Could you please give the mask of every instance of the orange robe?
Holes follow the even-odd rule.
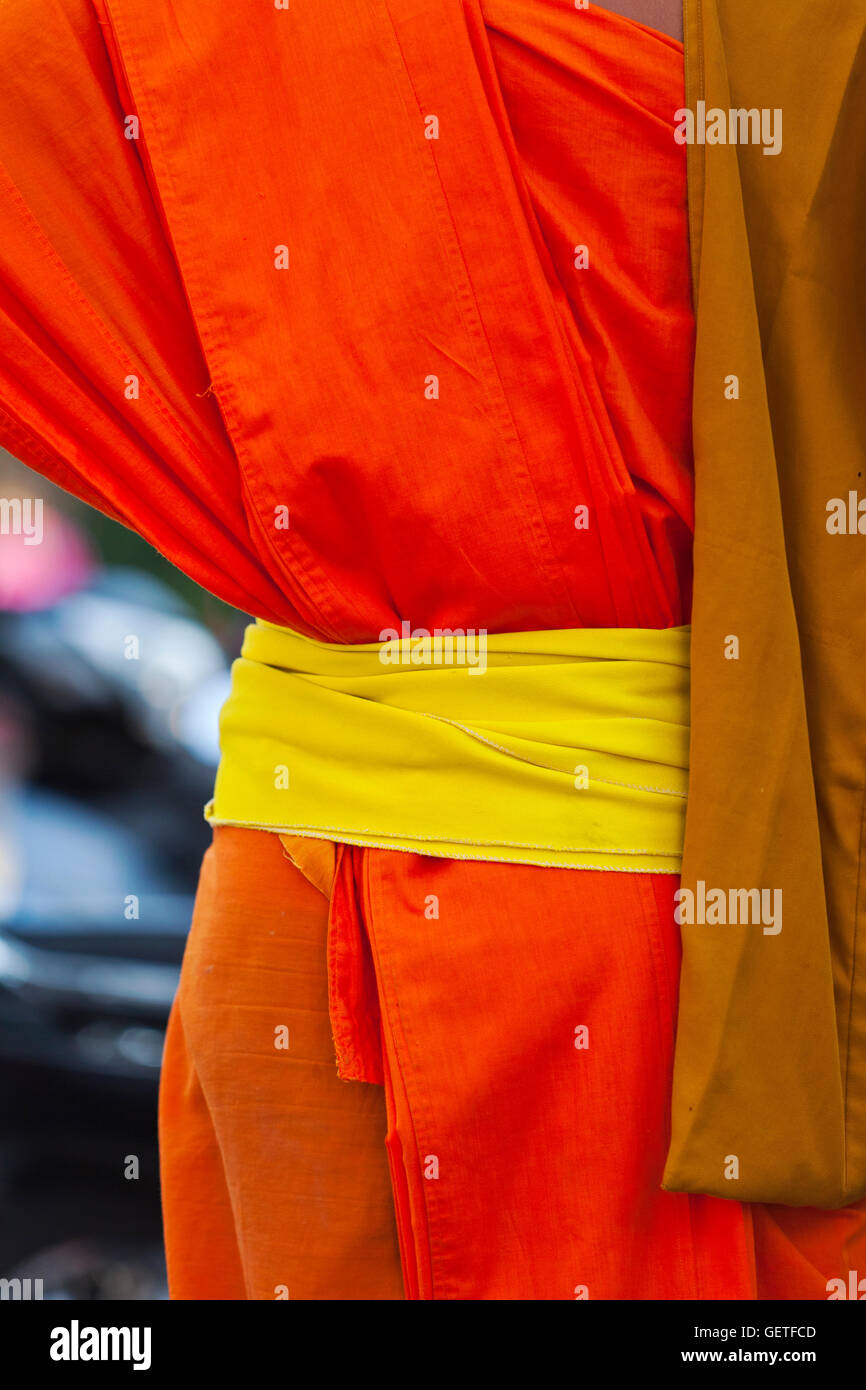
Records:
[[[53,26],[18,0],[0,13],[0,43],[8,60],[0,143],[0,438],[19,457],[139,531],[202,584],[254,614],[333,641],[368,641],[398,623],[505,631],[578,625],[668,627],[688,620],[691,581],[690,370],[692,343],[683,150],[672,142],[672,113],[682,102],[682,47],[598,7],[571,12],[554,0],[463,0],[445,5],[318,6],[270,12],[249,0],[231,7],[244,42],[232,45],[226,14],[185,0],[54,0],[63,17]],[[166,1051],[161,1107],[164,1202],[171,1288],[175,1298],[677,1298],[824,1297],[826,1278],[846,1275],[863,1236],[860,1214],[754,1213],[736,1201],[663,1192],[679,955],[670,876],[545,869],[291,843],[258,832],[219,830],[207,859]],[[36,49],[44,80],[34,83],[23,58]]]

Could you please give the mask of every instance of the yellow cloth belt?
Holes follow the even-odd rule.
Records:
[[[365,645],[324,644],[262,621],[248,627],[220,724],[222,754],[213,799],[204,812],[211,822],[448,857],[643,872],[679,872],[686,805],[689,731],[689,629],[574,629],[431,641],[421,636]]]

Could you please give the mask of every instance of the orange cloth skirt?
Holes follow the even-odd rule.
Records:
[[[264,832],[219,827],[204,862],[194,919],[167,1038],[160,1099],[162,1184],[170,1290],[173,1299],[731,1299],[827,1297],[827,1280],[866,1270],[866,1204],[838,1212],[762,1207],[662,1191],[680,947],[672,914],[673,877],[467,863],[308,841],[291,843]]]

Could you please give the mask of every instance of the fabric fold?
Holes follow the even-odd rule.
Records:
[[[427,637],[346,647],[317,642],[267,623],[249,627],[221,720],[222,756],[208,817],[214,825],[229,824],[438,856],[647,872],[678,872],[688,777],[688,629],[621,629],[502,634],[476,637],[476,650],[432,649]]]

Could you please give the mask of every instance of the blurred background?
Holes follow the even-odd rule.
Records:
[[[211,836],[201,814],[211,794],[218,755],[217,720],[247,618],[191,584],[139,538],[58,490],[0,450],[0,499],[42,499],[41,540],[36,544],[17,529],[15,508],[0,510],[0,1202],[0,1277],[42,1279],[45,1299],[158,1299],[167,1297],[161,1239],[156,1132],[157,1083],[164,1033],[189,925],[199,863]]]

